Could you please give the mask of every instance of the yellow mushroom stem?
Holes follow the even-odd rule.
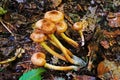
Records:
[[[85,20],[84,20],[80,22],[76,22],[73,26],[73,29],[79,32],[81,38],[82,44],[81,42],[81,46],[84,46],[85,45],[85,41],[83,33],[83,29],[87,27],[88,26],[88,22]]]
[[[83,33],[80,29],[79,32],[78,30],[80,37],[81,35],[81,46],[84,46],[85,45],[85,41]]]
[[[86,65],[86,62],[85,62],[80,58],[74,55],[73,54],[71,51],[66,48],[67,53],[76,61],[77,65],[79,65],[79,67],[82,67]],[[54,43],[51,39],[50,41],[55,47],[59,48],[58,44],[57,46],[56,43]]]
[[[49,34],[51,35],[48,35],[51,40],[57,44],[65,56],[68,61],[73,64],[79,64],[77,62],[70,57],[66,49],[60,42],[53,34]]]
[[[72,52],[66,48],[66,50],[71,57],[73,56]],[[58,44],[57,46],[56,43],[54,43],[51,39],[50,41],[55,47],[59,48]]]
[[[43,66],[46,68],[50,69],[63,71],[72,70],[78,70],[78,67],[76,66],[57,66],[47,63],[46,62],[45,58],[45,54],[41,52],[37,52],[39,53],[34,53],[31,58],[31,60],[34,65],[42,67]]]
[[[64,33],[67,29],[68,26],[67,25],[65,21],[64,20],[59,22],[56,24],[57,31],[56,31],[66,42],[74,47],[78,47],[80,45],[72,39],[65,35]]]
[[[63,71],[71,70],[75,70],[79,69],[75,66],[57,66],[46,63],[44,66],[45,67],[51,69]]]
[[[64,57],[58,53],[53,50],[44,42],[47,38],[43,33],[37,33],[33,32],[30,36],[31,39],[35,42],[36,42],[40,43],[43,48],[47,51],[54,56],[55,56],[60,59],[66,61],[68,61],[64,58],[66,57]]]

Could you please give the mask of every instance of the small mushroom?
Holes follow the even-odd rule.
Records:
[[[65,35],[64,33],[67,29],[67,25],[65,21],[63,21],[65,20],[61,21],[56,24],[57,31],[56,32],[68,43],[74,47],[78,47],[80,45],[72,39]]]
[[[41,52],[36,52],[38,53],[34,53],[31,58],[32,63],[37,66],[42,66],[40,67],[44,66],[46,68],[50,69],[63,71],[72,70],[78,70],[78,67],[76,66],[57,66],[47,63],[46,62],[45,58],[46,58],[45,54]]]
[[[33,32],[30,36],[31,39],[35,42],[36,42],[40,43],[43,48],[50,53],[55,56],[62,60],[66,61],[66,59],[58,53],[51,49],[45,42],[45,40],[48,38],[42,33]]]
[[[88,22],[85,20],[84,20],[80,22],[76,22],[73,26],[73,29],[79,32],[80,36],[81,36],[82,42],[81,46],[84,46],[85,45],[85,41],[83,33],[83,29],[88,26]]]

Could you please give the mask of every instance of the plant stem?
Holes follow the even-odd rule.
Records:
[[[1,24],[7,29],[9,33],[11,33],[12,36],[14,36],[14,33],[5,25],[1,19],[0,20]]]

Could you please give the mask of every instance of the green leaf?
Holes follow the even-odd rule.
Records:
[[[8,10],[4,10],[1,6],[0,8],[0,15],[2,15],[6,13],[7,11]]]
[[[46,71],[44,70],[46,69],[40,68],[36,69],[33,69],[23,74],[19,79],[20,80],[41,80],[42,79],[41,74]]]

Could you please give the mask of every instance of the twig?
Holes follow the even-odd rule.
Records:
[[[0,64],[4,64],[14,61],[18,56],[19,58],[19,54],[20,55],[25,52],[24,51],[22,48],[20,48],[16,50],[15,56],[5,60],[1,61],[0,60]]]
[[[12,36],[14,36],[14,33],[5,25],[1,19],[0,18],[0,23],[7,29],[9,33],[11,33]]]

